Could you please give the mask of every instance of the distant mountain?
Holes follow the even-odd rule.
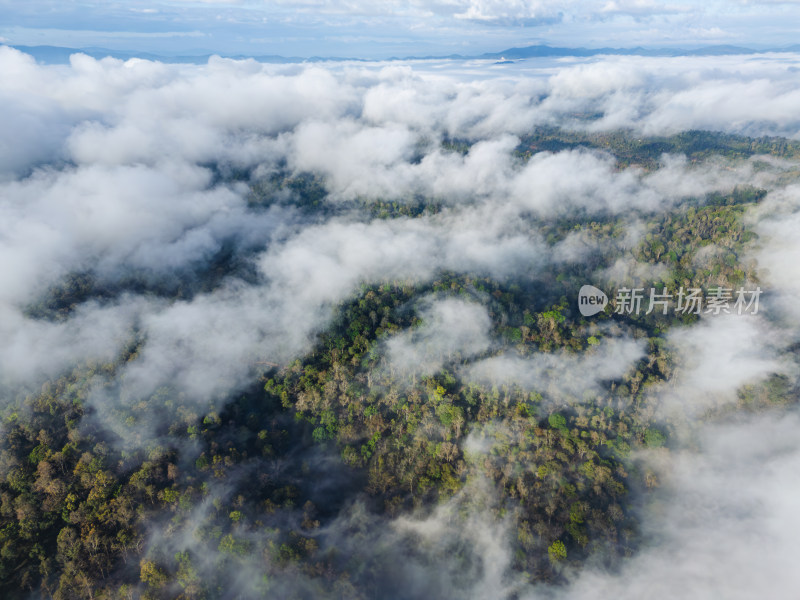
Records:
[[[53,46],[35,46],[13,45],[12,47],[33,57],[39,62],[47,64],[67,64],[71,55],[81,53],[99,59],[110,57],[126,60],[133,58],[174,63],[191,63],[202,64],[207,62],[210,54],[194,56],[164,56],[147,52],[112,50],[104,48],[73,48]]]
[[[509,48],[500,52],[486,53],[477,58],[496,59],[519,59],[541,57],[564,57],[571,56],[580,57],[589,56],[597,54],[619,54],[619,50],[606,48],[602,49],[591,50],[584,48],[553,47],[545,45],[536,45],[534,46]]]
[[[632,48],[611,48],[607,47],[592,49],[583,48],[555,47],[544,45],[535,45],[519,48],[509,48],[503,51],[483,54],[478,58],[495,59],[520,59],[542,57],[585,57],[603,55],[665,56],[669,57],[686,56],[710,56],[754,54],[764,52],[800,52],[800,44],[784,48],[777,48],[765,50],[757,50],[749,48],[729,45],[721,45],[701,47],[696,49],[644,48],[640,47]]]
[[[781,53],[800,52],[800,45],[763,50],[727,45],[706,46],[694,49],[654,48],[609,48],[557,47],[545,45],[533,45],[524,47],[513,47],[497,52],[486,53],[479,55],[415,56],[381,59],[386,61],[405,60],[488,60],[497,61],[501,64],[508,62],[533,58],[556,57],[586,57],[604,55],[657,56],[675,57],[680,56],[704,56],[747,55],[765,52],[776,52]],[[111,57],[125,60],[136,58],[172,63],[205,64],[213,54],[207,53],[172,56],[143,52],[90,47],[91,48],[72,48],[53,46],[34,46],[14,45],[13,47],[34,57],[37,61],[47,64],[68,64],[70,55],[77,53],[82,53],[97,59]],[[237,59],[253,59],[259,62],[270,63],[332,62],[337,61],[365,61],[369,59],[348,57],[286,57],[279,55],[249,55],[239,54],[233,55],[217,54],[226,58]]]
[[[730,55],[751,54],[758,53],[757,51],[749,48],[740,47],[728,45],[717,45],[683,52],[681,55],[690,56],[707,56]],[[778,50],[770,50],[774,52]]]

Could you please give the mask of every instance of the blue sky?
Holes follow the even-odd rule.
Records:
[[[660,3],[654,0],[453,0],[392,0],[381,2],[362,0],[305,0],[300,2],[251,0],[165,0],[157,2],[129,1],[0,0],[0,38],[6,43],[25,45],[100,46],[109,48],[172,53],[211,51],[225,53],[375,57],[481,52],[537,43],[577,46],[694,46],[717,44],[779,46],[798,43],[797,26],[800,21],[800,0],[732,0],[718,1],[674,0]]]

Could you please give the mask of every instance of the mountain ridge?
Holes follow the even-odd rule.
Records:
[[[70,55],[82,53],[97,59],[109,57],[125,60],[133,58],[180,64],[205,64],[213,56],[237,60],[251,59],[265,63],[338,62],[344,61],[367,62],[382,62],[420,60],[496,60],[506,62],[536,58],[575,57],[587,57],[603,55],[676,57],[685,56],[705,56],[748,55],[768,53],[789,53],[800,52],[800,45],[760,50],[741,46],[725,45],[703,46],[691,49],[681,48],[647,48],[639,46],[632,48],[611,48],[560,47],[543,44],[509,48],[496,52],[489,52],[476,55],[463,55],[459,54],[395,57],[380,59],[372,59],[360,57],[325,57],[321,56],[299,57],[268,54],[261,55],[237,53],[233,54],[209,52],[205,53],[169,55],[131,50],[115,50],[98,47],[77,48],[47,45],[30,46],[26,45],[4,44],[34,57],[38,62],[46,64],[68,64]]]

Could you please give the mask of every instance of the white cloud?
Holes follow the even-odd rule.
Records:
[[[489,333],[491,321],[484,306],[457,299],[449,299],[437,300],[432,298],[427,300],[423,299],[423,308],[420,315],[423,321],[419,327],[395,335],[386,342],[386,348],[392,371],[425,375],[431,375],[440,370],[446,361],[467,359],[488,349],[490,345]]]
[[[526,389],[539,392],[552,401],[558,403],[580,401],[593,398],[600,390],[600,382],[622,378],[644,355],[643,344],[632,339],[608,337],[601,345],[582,354],[561,351],[556,353],[537,353],[527,358],[510,355],[502,355],[474,362],[463,370],[463,376],[468,380],[497,385],[518,385]]]
[[[634,599],[643,597],[664,598],[690,597],[705,600],[721,597],[742,600],[760,596],[766,591],[777,596],[792,595],[800,582],[794,563],[797,531],[800,526],[793,500],[798,492],[796,481],[788,475],[800,467],[800,448],[795,434],[799,425],[797,415],[793,413],[782,418],[758,417],[731,425],[713,427],[703,433],[698,452],[680,451],[664,472],[664,486],[645,518],[647,539],[652,540],[616,574],[588,571],[579,576],[564,595],[577,600],[608,598]],[[541,597],[534,591],[527,598],[532,599]]]
[[[661,157],[659,169],[621,168],[607,153],[579,150],[538,154],[525,163],[514,154],[522,135],[541,124],[598,130],[621,127],[658,135],[686,128],[714,128],[732,132],[798,134],[798,57],[652,59],[621,57],[545,65],[525,64],[501,72],[471,64],[443,72],[432,66],[362,65],[272,65],[216,59],[201,67],[74,57],[68,67],[43,67],[16,51],[0,47],[0,93],[5,111],[0,119],[0,372],[4,383],[34,384],[84,359],[111,360],[137,330],[143,342],[137,357],[122,367],[117,388],[97,389],[90,401],[120,434],[126,431],[105,408],[168,384],[207,410],[253,379],[256,360],[285,364],[307,351],[337,305],[365,284],[394,279],[426,283],[442,270],[525,280],[550,262],[578,262],[597,248],[586,234],[575,232],[552,248],[542,238],[538,220],[609,213],[629,220],[629,234],[617,247],[630,248],[640,233],[637,212],[664,210],[679,200],[747,182],[782,187],[796,165],[774,161],[763,169],[755,161],[689,162],[677,156]],[[567,588],[572,597],[640,597],[649,586],[667,598],[679,578],[686,594],[752,597],[757,589],[794,590],[795,574],[787,565],[795,522],[785,475],[797,467],[796,417],[789,415],[705,430],[698,455],[680,453],[665,476],[664,504],[647,516],[662,544],[646,548],[618,577],[588,571]],[[767,268],[771,314],[707,320],[668,336],[682,366],[672,385],[653,389],[651,400],[685,412],[735,400],[737,387],[778,372],[794,375],[797,367],[778,355],[798,338],[797,267],[798,189],[787,185],[751,212],[762,238],[758,259]],[[489,381],[512,380],[528,388],[580,399],[604,380],[622,377],[643,354],[643,342],[609,334],[600,347],[580,354],[562,353],[477,358],[492,348],[488,309],[474,302],[436,296],[420,309],[423,325],[386,342],[387,355],[397,369],[430,372],[452,357],[474,360],[464,377]],[[247,184],[216,182],[213,166],[261,174],[315,172],[331,192],[313,217],[277,202],[270,208],[249,204]],[[34,319],[25,309],[67,274],[88,271],[110,288],[133,276],[138,284],[106,301],[80,302],[61,320]],[[441,200],[441,211],[416,218],[373,219],[354,208],[353,199],[411,201],[418,195]],[[467,538],[502,560],[488,569],[483,596],[506,586],[507,540],[479,522]],[[233,252],[247,273],[221,272],[213,289],[192,287],[223,250]],[[603,274],[611,279],[658,276],[621,261]],[[476,141],[465,155],[441,149],[445,136]],[[158,299],[155,284],[187,288],[182,300]],[[498,4],[474,4],[475,14],[501,14]],[[598,112],[598,121],[582,120],[575,115]],[[727,560],[714,561],[708,540]],[[292,192],[285,190],[266,200],[287,200]],[[150,433],[143,425],[136,444]],[[420,527],[442,525],[437,517]]]

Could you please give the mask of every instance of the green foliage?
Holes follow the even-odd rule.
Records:
[[[548,548],[548,555],[551,562],[557,563],[567,558],[567,551],[566,547],[562,541],[556,539]]]
[[[537,152],[547,151],[551,152],[577,148],[598,149],[613,153],[620,166],[641,165],[647,168],[656,168],[664,153],[683,154],[693,161],[721,155],[730,158],[744,158],[761,154],[768,154],[781,157],[800,157],[800,146],[795,141],[774,137],[751,138],[717,132],[703,131],[686,131],[667,137],[651,137],[643,138],[626,131],[594,132],[540,127],[533,133],[523,137],[517,152],[526,158]]]
[[[659,448],[665,445],[666,441],[666,438],[664,434],[658,430],[653,428],[645,430],[644,439],[645,445],[651,448]]]
[[[550,426],[554,429],[565,429],[566,423],[566,418],[562,415],[558,413],[552,413],[548,418],[548,422]]]

